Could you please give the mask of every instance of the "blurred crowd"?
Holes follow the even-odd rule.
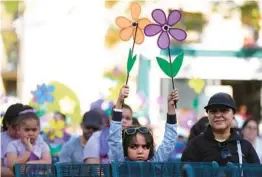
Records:
[[[49,122],[49,126],[41,130],[40,120],[36,113],[35,109],[30,106],[17,103],[10,106],[4,114],[3,123],[1,134],[1,156],[2,176],[13,176],[12,170],[15,163],[47,164],[59,162],[62,163],[110,163],[110,152],[120,157],[121,149],[124,148],[123,153],[123,157],[130,160],[145,161],[150,160],[151,148],[154,149],[154,144],[152,132],[149,124],[146,129],[145,126],[141,126],[135,117],[133,117],[133,110],[129,105],[123,104],[124,98],[128,97],[128,88],[123,87],[120,91],[116,105],[112,106],[110,115],[99,107],[93,107],[83,115],[81,125],[81,135],[73,135],[68,133],[66,129],[66,116],[60,112],[55,112]],[[234,152],[238,147],[231,148],[230,142],[237,142],[241,140],[244,162],[249,163],[257,163],[257,156],[262,163],[262,140],[259,134],[259,124],[257,120],[243,114],[236,114],[235,104],[231,96],[224,93],[219,93],[210,98],[208,104],[205,108],[209,116],[201,117],[191,128],[189,137],[182,136],[177,132],[176,115],[174,106],[176,101],[178,101],[178,92],[172,92],[168,98],[168,105],[167,120],[163,143],[157,148],[162,149],[153,154],[151,160],[162,161],[217,161],[224,166],[224,163],[215,157],[204,159],[199,159],[195,153],[199,151],[197,143],[202,141],[204,146],[210,147],[203,152],[204,157],[209,152],[214,151],[212,143],[218,143],[222,148],[221,152],[225,152],[226,162],[234,161]],[[224,129],[218,127],[224,126],[224,118],[225,120],[225,126],[230,123],[225,129],[230,130],[229,135],[225,137]],[[239,115],[245,117],[241,127],[235,116]],[[140,140],[139,134],[143,135],[145,139]],[[139,145],[145,141],[145,145],[141,145],[141,151]],[[142,153],[137,157],[132,157],[136,154]],[[226,148],[222,145],[227,142]],[[210,141],[207,141],[209,136],[211,136]],[[163,157],[168,155],[167,160]],[[123,138],[123,148],[122,146],[122,137]],[[147,150],[149,154],[145,155]]]

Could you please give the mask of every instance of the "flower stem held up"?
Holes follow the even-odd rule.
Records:
[[[131,51],[131,55],[133,59],[133,53],[135,45],[137,32],[138,26],[139,25],[135,22],[131,25],[135,26],[135,30],[134,34],[133,43]],[[125,85],[127,85],[129,80],[129,73],[128,71],[126,80]]]
[[[172,76],[173,74],[173,70],[172,66],[171,62],[172,64],[171,55],[170,47],[168,47],[168,52],[170,67],[170,72]],[[174,78],[172,77],[171,76],[172,82],[172,87],[174,91],[175,89],[174,82]],[[176,100],[175,102],[174,100],[175,104],[175,108],[177,108]]]

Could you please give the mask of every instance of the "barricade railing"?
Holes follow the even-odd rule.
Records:
[[[171,162],[164,163],[152,162],[137,162],[127,161],[125,162],[113,162],[110,164],[75,164],[67,163],[45,164],[16,164],[14,168],[15,176],[18,177],[262,177],[262,165],[246,164],[241,166],[238,164],[229,163],[227,166],[221,167],[215,162],[211,163],[193,163]]]

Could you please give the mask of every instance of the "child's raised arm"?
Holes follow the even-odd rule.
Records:
[[[122,106],[125,98],[128,96],[129,92],[129,87],[126,85],[121,88],[118,99],[112,114],[112,118],[110,126],[108,139],[109,149],[109,157],[110,161],[124,161],[124,157],[122,141]]]
[[[172,152],[174,151],[176,142],[177,140],[177,123],[175,107],[175,103],[178,101],[179,97],[178,93],[175,89],[168,97],[168,106],[167,121],[165,127],[165,129],[164,138],[161,144],[157,150],[153,159],[153,161],[158,162],[167,162]]]

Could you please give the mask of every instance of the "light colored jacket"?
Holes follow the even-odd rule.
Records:
[[[175,148],[175,146],[177,139],[177,124],[172,124],[166,123],[165,128],[164,138],[161,144],[158,148],[156,152],[155,151],[154,156],[152,159],[148,159],[148,161],[155,162],[164,162],[168,161],[169,158]],[[122,141],[122,122],[120,121],[115,121],[114,117],[113,117],[113,121],[112,119],[110,125],[108,141],[109,145],[109,155],[110,161],[117,161],[122,162],[126,160],[128,160],[124,156]],[[113,116],[120,116],[122,116],[122,112],[118,112],[114,111]],[[168,119],[170,118],[169,114],[168,116],[167,115]]]

